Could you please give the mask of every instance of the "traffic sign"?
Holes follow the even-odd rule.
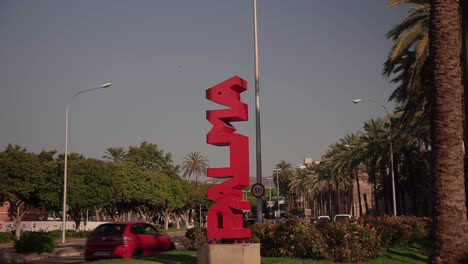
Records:
[[[260,183],[256,183],[252,186],[251,191],[252,195],[258,199],[262,198],[264,196],[265,192],[265,187]]]
[[[275,201],[267,201],[267,207],[274,207],[275,203]]]

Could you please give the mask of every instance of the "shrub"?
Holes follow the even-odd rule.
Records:
[[[382,245],[380,236],[378,235],[376,231],[354,222],[335,222],[333,223],[322,223],[317,225],[317,227],[325,238],[327,251],[328,259],[337,262],[363,262],[371,259],[383,252],[384,248]]]
[[[213,241],[207,238],[207,233],[206,228],[194,227],[196,228],[188,229],[186,232],[185,237],[182,241],[182,244],[189,250],[197,250],[198,246],[212,242]]]
[[[310,221],[302,220],[295,221],[266,221],[252,226],[252,237],[251,241],[261,243],[261,253],[263,256],[276,257],[310,258],[320,259],[326,257],[325,241],[322,235]]]
[[[13,241],[15,238],[15,236],[13,232],[0,232],[0,243],[5,243]]]
[[[261,255],[268,257],[277,257],[326,259],[336,262],[364,262],[378,256],[390,245],[399,245],[404,246],[410,243],[428,238],[432,221],[428,218],[386,216],[375,218],[362,218],[356,221],[324,223],[314,224],[306,220],[274,221],[266,221],[251,226],[252,232],[250,242],[261,243]],[[196,250],[199,245],[213,242],[207,238],[206,228],[187,229],[186,236],[182,242],[187,249]]]
[[[368,227],[376,230],[381,237],[382,241],[385,246],[403,246],[408,245],[413,242],[428,238],[430,232],[431,220],[428,218],[422,218],[406,216],[401,216],[397,217],[391,216],[383,216],[385,217],[367,218],[363,218],[359,220],[360,223]]]
[[[52,252],[55,248],[55,243],[52,238],[49,237],[47,233],[41,232],[23,232],[20,239],[15,241],[15,246],[16,252],[21,253],[27,253],[34,252],[38,253],[47,252]]]

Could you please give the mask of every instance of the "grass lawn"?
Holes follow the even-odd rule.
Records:
[[[430,241],[425,241],[421,242],[416,242],[406,247],[394,247],[390,248],[383,256],[369,262],[369,264],[388,264],[392,263],[399,264],[418,264],[427,263],[428,258],[428,254],[425,252],[424,248],[429,248],[431,244]]]
[[[423,248],[430,246],[430,242],[423,242],[421,243],[417,242],[405,247],[392,247],[384,255],[369,262],[369,264],[423,264],[427,263],[428,255],[424,252]],[[92,263],[98,264],[172,264],[176,263],[193,264],[197,264],[196,251],[177,250],[161,254],[132,259],[99,260]],[[300,259],[278,258],[274,258],[262,257],[262,264],[333,264],[333,262],[322,260]]]

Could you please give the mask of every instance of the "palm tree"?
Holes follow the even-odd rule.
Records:
[[[312,185],[310,180],[313,175],[313,166],[309,165],[305,167],[307,168],[301,169],[296,169],[296,170],[292,176],[289,186],[290,191],[296,195],[294,196],[301,197],[303,208],[304,209],[308,208],[307,207],[307,203],[309,199],[309,196]],[[300,208],[296,208],[294,209],[300,210]]]
[[[409,3],[413,4],[410,10],[402,21],[387,33],[387,38],[392,39],[394,44],[384,65],[383,73],[388,76],[392,75],[396,76],[390,81],[400,84],[391,95],[389,100],[395,100],[403,105],[405,118],[414,114],[418,111],[422,111],[425,115],[429,114],[430,107],[429,102],[430,77],[429,48],[429,24],[430,0],[388,0],[387,6],[392,7]]]
[[[337,213],[343,212],[342,208],[343,200],[346,201],[346,195],[344,198],[341,194],[346,194],[348,190],[352,189],[349,180],[348,175],[343,174],[334,170],[336,163],[336,159],[339,152],[343,150],[343,146],[337,143],[335,143],[331,145],[330,144],[328,152],[327,150],[322,160],[318,165],[314,167],[314,170],[321,180],[325,180],[332,184],[333,189],[329,191],[335,191],[336,195]],[[347,207],[347,204],[345,201],[345,206]],[[347,211],[347,208],[345,210],[343,211]]]
[[[327,215],[325,214],[332,215],[332,196],[331,194],[333,190],[333,184],[332,179],[325,174],[317,174],[311,178],[311,186],[312,192],[316,198],[319,202],[318,211],[317,215]],[[324,194],[328,194],[328,209],[325,202],[323,198]]]
[[[281,193],[285,194],[287,192],[289,183],[292,177],[293,173],[293,169],[291,164],[283,160],[279,163],[275,165],[275,169],[279,170],[278,173],[278,179],[277,176],[274,180],[276,185],[278,185],[278,180],[279,180],[280,189]],[[276,176],[275,172],[273,174]]]
[[[434,213],[435,230],[434,235],[434,250],[431,259],[433,263],[467,263],[468,249],[466,243],[468,235],[467,209],[465,204],[464,169],[463,129],[462,124],[463,118],[462,107],[460,99],[463,91],[460,60],[461,48],[459,0],[431,0],[430,36],[430,52],[433,63],[433,94],[434,102],[431,117],[433,163],[432,168],[432,174],[434,181],[434,196],[435,200]]]
[[[200,154],[199,152],[192,152],[187,155],[184,159],[182,166],[182,170],[184,171],[183,176],[183,178],[190,178],[193,174],[195,177],[196,182],[198,182],[198,178],[204,175],[206,175],[207,171],[208,166],[209,167],[208,163],[208,159]]]
[[[340,144],[336,145],[335,155],[333,157],[333,162],[334,166],[332,172],[338,174],[343,176],[341,177],[350,177],[350,181],[352,179],[356,180],[357,196],[358,194],[359,213],[361,217],[363,215],[362,208],[362,203],[359,174],[362,169],[361,168],[364,163],[364,152],[365,148],[360,140],[361,135],[362,137],[362,132],[358,131],[357,133],[352,134],[348,134],[342,139],[340,139]]]
[[[112,148],[114,147],[109,147],[108,149],[107,147],[105,154],[107,155],[102,156],[102,158],[115,162],[120,162],[124,161],[127,153],[124,147],[118,147]]]
[[[279,189],[280,187],[279,193],[285,197],[286,197],[287,201],[290,201],[286,204],[288,205],[288,209],[290,209],[292,204],[293,198],[291,195],[292,194],[289,189],[289,184],[293,175],[293,169],[291,164],[283,160],[279,163],[275,165],[275,169],[280,170],[276,172],[274,170],[273,175],[274,175],[279,177],[274,177],[275,184],[278,185],[278,179],[279,181]]]

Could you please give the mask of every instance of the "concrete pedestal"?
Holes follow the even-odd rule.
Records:
[[[260,243],[245,243],[243,244],[209,244],[203,245],[198,247],[197,258],[198,256],[198,264],[261,264],[260,249]]]

